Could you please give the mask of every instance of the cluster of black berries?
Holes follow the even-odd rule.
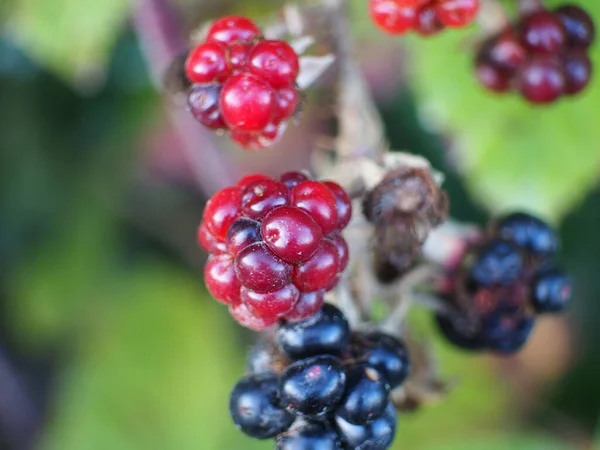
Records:
[[[554,258],[558,245],[558,239],[554,231],[543,221],[524,213],[513,213],[493,223],[481,243],[466,253],[460,266],[451,273],[440,288],[441,294],[447,301],[448,310],[435,316],[443,335],[459,347],[470,350],[488,350],[500,353],[512,353],[518,351],[525,343],[531,332],[537,314],[552,313],[563,311],[571,298],[571,284],[569,278],[555,265]]]
[[[490,38],[481,47],[476,58],[476,68],[477,76],[481,84],[488,89],[497,92],[506,92],[512,89],[518,91],[524,98],[533,103],[551,103],[563,95],[573,95],[585,88],[591,78],[592,66],[587,51],[595,36],[594,22],[586,11],[575,5],[564,5],[553,11],[537,10],[523,17],[514,25],[510,26],[497,35]]]
[[[409,373],[409,361],[405,346],[396,338],[380,332],[351,332],[348,322],[342,312],[332,304],[325,304],[319,313],[303,321],[282,323],[275,332],[272,348],[263,345],[251,352],[248,365],[249,374],[236,385],[231,394],[230,413],[237,427],[251,437],[260,439],[275,438],[275,450],[385,450],[392,445],[396,428],[396,410],[390,398],[390,391],[401,385]]]

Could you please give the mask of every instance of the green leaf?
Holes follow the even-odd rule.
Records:
[[[9,30],[15,39],[34,59],[67,80],[83,84],[83,87],[98,80],[104,73],[104,65],[127,17],[129,2],[125,0],[16,0],[9,21]]]
[[[471,194],[493,212],[513,208],[525,208],[556,220],[576,205],[596,183],[600,166],[600,129],[597,118],[600,107],[600,83],[594,82],[579,96],[561,99],[555,104],[547,106],[531,106],[515,94],[497,95],[488,92],[479,86],[474,76],[472,43],[477,30],[472,27],[464,31],[448,30],[427,39],[421,37],[410,40],[414,61],[413,84],[423,105],[426,117],[440,123],[444,131],[450,133],[455,140],[455,154],[459,170],[463,172]],[[600,2],[586,2],[585,6],[595,18],[600,23]],[[600,64],[600,44],[590,48],[595,65]],[[552,6],[562,2],[556,1],[547,2]]]
[[[58,381],[59,396],[41,447],[47,450],[146,450],[150,448],[183,450],[244,448],[249,450],[270,448],[268,443],[255,442],[236,430],[229,417],[228,402],[230,389],[243,374],[242,356],[249,344],[241,345],[235,340],[235,326],[224,307],[214,302],[200,286],[200,278],[191,278],[165,265],[150,262],[138,266],[112,290],[110,299],[95,311],[95,320],[80,334],[74,357]]]
[[[508,435],[483,435],[477,436],[477,432],[464,436],[459,440],[442,444],[437,446],[430,447],[429,450],[504,450],[508,449],[513,450],[567,450],[572,447],[546,436]]]

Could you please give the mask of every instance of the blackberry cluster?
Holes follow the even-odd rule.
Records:
[[[446,28],[461,28],[471,23],[476,16],[480,5],[480,0],[369,0],[369,11],[372,19],[378,27],[390,34],[396,35],[403,34],[411,30],[421,35],[426,36],[435,34]]]
[[[237,16],[229,16],[215,21],[208,31],[205,41],[194,48],[189,54],[185,63],[185,75],[193,85],[188,95],[188,105],[193,116],[206,127],[217,130],[229,130],[231,139],[244,148],[258,149],[270,146],[280,138],[285,129],[287,120],[294,115],[299,103],[299,95],[294,83],[299,71],[299,57],[287,42],[280,40],[266,40],[262,38],[260,29],[249,19]]]
[[[465,256],[462,267],[450,275],[442,294],[448,300],[450,313],[435,316],[440,329],[444,336],[457,346],[470,350],[489,350],[500,353],[512,353],[518,351],[526,342],[534,325],[536,315],[540,314],[562,312],[571,299],[571,282],[564,272],[555,265],[554,258],[558,245],[558,239],[554,231],[543,221],[526,213],[514,213],[495,222],[490,228],[484,242]]]
[[[352,212],[351,200],[343,188],[334,182],[310,180],[304,173],[289,171],[276,180],[263,175],[250,175],[241,179],[236,186],[226,188],[213,195],[207,203],[198,232],[198,243],[211,254],[205,268],[205,282],[209,291],[215,299],[229,306],[231,315],[242,325],[258,331],[268,328],[284,318],[290,321],[302,320],[315,314],[322,306],[325,292],[334,288],[349,260],[349,251],[341,232],[349,223]]]
[[[578,6],[566,5],[558,8],[553,11],[537,10],[523,17],[515,24],[508,27],[498,34],[485,41],[478,52],[476,60],[476,71],[479,82],[489,90],[500,93],[515,90],[531,103],[540,104],[555,102],[560,96],[577,94],[587,86],[592,74],[592,66],[587,50],[594,40],[595,29],[593,21],[587,12]]]
[[[275,438],[275,450],[385,450],[391,446],[396,432],[396,410],[390,399],[390,391],[401,385],[406,378],[410,368],[406,347],[394,337],[379,332],[365,333],[352,333],[343,312],[331,304],[325,304],[318,314],[297,323],[283,322],[276,331],[274,349],[259,348],[250,355],[248,367],[250,374],[241,380],[233,389],[230,400],[230,413],[237,427],[251,437],[260,439]]]

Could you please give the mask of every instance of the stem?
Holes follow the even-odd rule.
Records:
[[[355,59],[355,48],[352,36],[349,18],[348,4],[347,0],[322,0],[330,18],[331,30],[335,47],[334,52],[338,60],[338,107],[339,133],[336,144],[336,150],[338,158],[344,160],[362,157],[368,157],[377,161],[381,159],[385,141],[383,124],[374,102],[366,81]]]
[[[158,90],[162,89],[162,78],[169,64],[177,57],[187,50],[187,42],[183,33],[184,29],[179,17],[166,0],[137,0],[134,17],[134,24],[151,73]],[[172,123],[181,139],[182,148],[194,172],[197,183],[206,194],[210,194],[227,185],[234,184],[238,175],[233,162],[226,157],[226,153],[215,144],[212,133],[197,123],[188,111],[180,107],[176,108],[170,107],[169,112]]]

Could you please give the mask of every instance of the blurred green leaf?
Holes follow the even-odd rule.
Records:
[[[50,450],[163,449],[267,449],[268,445],[248,439],[232,425],[228,412],[228,392],[243,373],[242,356],[246,349],[236,346],[234,330],[226,309],[214,302],[200,287],[200,279],[191,279],[169,267],[156,263],[141,264],[115,287],[103,307],[97,307],[94,320],[80,335],[73,360],[60,378],[59,387],[61,392],[41,448]]]
[[[433,321],[431,312],[423,309],[413,309],[410,318],[411,329],[416,336],[430,343],[443,379],[451,382],[452,388],[439,404],[426,405],[414,413],[399,415],[398,435],[394,449],[415,448],[428,448],[472,434],[474,430],[496,432],[504,428],[510,419],[507,415],[509,411],[511,398],[510,387],[499,378],[497,370],[490,359],[464,352],[451,345],[439,335]]]
[[[486,91],[477,84],[473,68],[473,39],[477,32],[474,28],[462,31],[450,30],[428,39],[417,37],[410,40],[414,61],[413,82],[424,108],[425,117],[439,122],[455,139],[457,165],[466,178],[466,182],[473,196],[493,212],[510,208],[525,208],[552,218],[558,218],[574,207],[597,182],[600,165],[600,129],[597,117],[600,106],[600,83],[594,81],[582,95],[564,99],[553,105],[537,107],[529,105],[515,94],[499,96]],[[585,2],[586,8],[600,22],[600,2]],[[594,63],[600,64],[600,45],[595,45],[591,50]],[[556,5],[562,2],[557,0],[548,3]]]
[[[129,2],[125,0],[16,0],[9,19],[9,30],[17,42],[35,59],[62,77],[72,82],[76,82],[85,87],[98,81],[104,73],[104,65],[127,17]]]
[[[475,436],[476,432],[464,436],[459,440],[432,447],[428,447],[428,450],[504,450],[508,449],[513,450],[567,450],[574,447],[555,441],[557,440],[543,436],[529,436],[513,435],[509,436],[497,435],[496,434]]]

